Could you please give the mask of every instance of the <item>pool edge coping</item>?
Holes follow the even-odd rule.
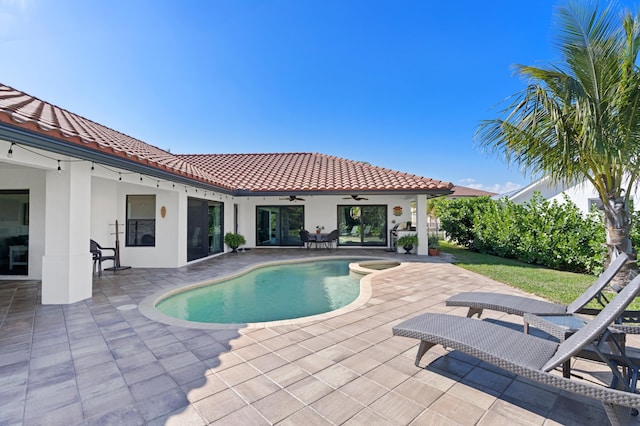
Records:
[[[326,320],[359,309],[369,301],[372,295],[372,288],[371,281],[374,276],[405,266],[407,262],[403,262],[397,267],[375,271],[363,276],[360,280],[360,294],[353,302],[339,309],[315,315],[297,318],[253,323],[209,323],[190,321],[175,318],[161,313],[155,307],[161,300],[186,290],[218,283],[240,276],[262,267],[293,263],[309,262],[309,258],[300,258],[266,262],[261,262],[225,276],[189,284],[183,284],[171,289],[161,289],[144,298],[138,305],[139,312],[148,319],[168,325],[194,329],[209,329],[213,330],[228,329],[254,329],[285,325],[293,325],[308,322]],[[329,256],[322,259],[329,260],[337,260],[354,258],[354,256]],[[373,260],[388,260],[389,258],[373,256],[357,256],[355,257]]]

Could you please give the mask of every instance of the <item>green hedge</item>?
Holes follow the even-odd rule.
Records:
[[[566,197],[563,203],[546,201],[540,194],[535,194],[531,201],[521,205],[505,200],[493,200],[487,197],[439,200],[435,205],[435,210],[440,220],[442,229],[446,232],[449,239],[472,250],[541,265],[560,270],[598,274],[602,269],[606,254],[605,233],[601,215],[592,212],[585,218],[575,205]]]

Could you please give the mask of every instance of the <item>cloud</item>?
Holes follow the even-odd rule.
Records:
[[[488,185],[477,182],[474,178],[466,178],[460,180],[458,184],[464,186],[479,190],[482,190],[492,192],[499,194],[503,194],[522,188],[522,185],[509,181],[501,184],[499,183]]]

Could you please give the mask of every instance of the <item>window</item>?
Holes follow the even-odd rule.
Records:
[[[155,246],[155,225],[156,195],[127,195],[127,202],[126,235],[126,246]]]
[[[256,229],[257,233],[256,238],[256,245],[261,246],[297,246],[301,245],[300,232],[304,225],[304,208],[301,206],[258,206],[256,212],[257,224]]]
[[[603,205],[602,201],[598,198],[591,198],[589,199],[588,200],[588,209],[589,211],[596,210],[603,210]]]

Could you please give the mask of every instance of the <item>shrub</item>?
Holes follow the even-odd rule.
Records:
[[[566,196],[563,202],[545,200],[540,194],[536,193],[530,201],[521,205],[511,202],[506,199],[496,200],[487,199],[476,201],[442,203],[437,213],[442,213],[446,220],[441,217],[442,226],[452,240],[459,244],[480,252],[523,261],[528,263],[543,265],[551,268],[576,272],[600,273],[606,256],[605,233],[602,218],[598,213],[591,213],[586,218]]]
[[[484,206],[493,202],[489,197],[475,197],[477,198],[439,199],[434,201],[434,213],[439,217],[441,229],[445,231],[448,239],[462,246],[472,249],[474,248],[473,243],[475,236],[473,229],[477,212],[482,210]]]
[[[224,240],[225,244],[226,244],[235,252],[240,245],[245,244],[246,244],[246,241],[244,236],[240,234],[230,233],[230,232],[225,234]]]

